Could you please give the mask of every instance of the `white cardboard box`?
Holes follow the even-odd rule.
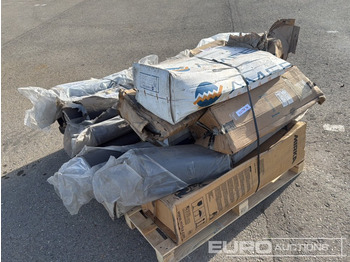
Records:
[[[139,103],[154,114],[172,124],[179,122],[188,115],[201,109],[237,96],[247,91],[246,84],[247,82],[251,90],[283,74],[287,68],[291,67],[291,64],[267,52],[238,47],[216,47],[205,50],[196,56],[188,58],[166,61],[157,65],[145,65],[137,63],[133,65],[134,83],[137,90],[136,98]]]

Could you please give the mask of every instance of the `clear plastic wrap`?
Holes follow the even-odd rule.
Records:
[[[118,206],[124,207],[140,205],[160,198],[190,185],[219,177],[230,169],[230,160],[229,156],[195,145],[186,145],[182,146],[178,146],[159,148],[131,149],[119,158],[111,157],[105,165],[96,172],[93,178],[93,190],[97,201],[107,206],[112,206],[116,201]],[[109,210],[110,213],[114,211]]]
[[[50,89],[48,89],[37,87],[28,87],[18,88],[19,92],[31,101],[33,108],[26,111],[25,115],[24,124],[34,129],[48,129],[50,125],[54,123],[57,119],[61,117],[62,109],[68,103],[76,102],[84,98],[94,95],[103,98],[109,98],[113,96],[118,99],[119,88],[131,88],[133,83],[132,68],[131,68],[112,74],[101,79],[93,79],[69,83],[56,86]],[[141,59],[138,63],[147,64],[158,64],[158,56],[154,55],[150,55]],[[113,93],[102,91],[114,88]]]
[[[67,209],[71,215],[77,214],[81,206],[89,202],[94,196],[92,188],[92,174],[103,165],[96,165],[93,169],[82,157],[76,157],[64,164],[62,166],[54,175],[50,177],[47,181],[54,186],[55,190],[58,195],[62,200],[64,205]]]
[[[109,80],[95,80],[89,80],[71,83],[55,87],[49,90],[38,87],[29,87],[19,88],[18,91],[32,102],[33,108],[26,111],[24,122],[24,124],[32,128],[48,129],[50,125],[54,123],[57,119],[61,117],[61,112],[63,107],[71,104],[75,101],[94,94],[102,98],[103,96],[102,89],[111,88],[110,83],[115,83]],[[118,100],[117,96],[120,86],[118,89],[114,89],[116,100]],[[78,104],[74,107],[77,107],[84,112],[82,106]],[[111,94],[107,94],[108,98],[110,98]]]
[[[229,32],[227,33],[220,33],[210,37],[206,38],[200,40],[196,47],[200,47],[214,41],[218,40],[222,40],[227,41],[229,40],[229,36],[232,35],[237,36],[241,35],[245,35],[247,33],[233,32]]]
[[[60,114],[60,107],[58,104],[59,100],[56,93],[52,90],[47,90],[43,88],[37,87],[27,87],[23,88],[19,88],[18,91],[24,96],[30,100],[33,105],[33,107],[25,112],[24,124],[34,129],[37,128],[42,129],[46,129],[59,118]]]
[[[50,177],[47,181],[54,186],[56,192],[62,200],[64,205],[71,215],[77,214],[81,206],[89,202],[94,196],[92,184],[92,178],[96,171],[102,167],[111,156],[118,158],[120,156],[127,151],[133,148],[153,147],[153,145],[146,143],[139,143],[134,145],[122,146],[98,147],[84,147],[81,153],[64,164],[62,166],[54,175]]]

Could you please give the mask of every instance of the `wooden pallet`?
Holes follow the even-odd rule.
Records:
[[[144,238],[148,241],[155,251],[159,262],[167,262],[178,261],[188,255],[236,220],[245,213],[250,210],[293,179],[297,177],[303,168],[303,162],[286,172],[241,203],[236,206],[185,242],[179,245],[178,245],[168,238],[165,235],[151,219],[146,217],[142,212],[140,207],[137,207],[129,211],[125,216],[126,224],[132,229],[137,228]]]

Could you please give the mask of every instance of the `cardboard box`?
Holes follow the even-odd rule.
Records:
[[[296,66],[287,70],[282,76],[271,81],[258,88],[251,91],[251,95],[260,136],[261,138],[283,126],[300,115],[317,102],[321,103],[326,99],[320,89],[311,82]],[[196,144],[227,154],[234,154],[245,148],[256,141],[257,137],[254,121],[248,94],[243,94],[239,96],[209,108],[203,116],[199,120],[199,125],[196,125],[191,128],[195,134],[196,140]]]
[[[181,135],[183,136],[189,133],[188,127],[194,124],[204,113],[205,109],[196,112],[188,116],[177,124],[172,125],[153,114],[138,104],[135,98],[136,90],[121,90],[119,96],[120,102],[119,100],[118,109],[122,117],[128,122],[131,127],[139,136],[143,141],[149,141],[154,142],[159,141],[163,141],[169,138],[175,141]],[[168,141],[168,143],[172,143]]]
[[[133,65],[134,84],[137,91],[136,98],[139,103],[145,108],[162,119],[172,124],[177,123],[189,115],[201,109],[224,101],[246,92],[246,83],[253,89],[283,74],[287,68],[291,67],[291,64],[286,61],[276,57],[268,52],[239,47],[218,46],[204,50],[194,57],[178,59],[163,62],[157,65],[146,65],[137,63]]]
[[[158,200],[146,204],[142,206],[143,210],[146,215],[151,217],[167,236],[179,244],[187,240],[204,228],[250,196],[255,193],[258,185],[257,162],[257,156],[251,157],[209,184],[195,185]],[[306,125],[304,122],[298,122],[287,129],[282,129],[262,145],[260,159],[261,174],[260,175],[260,185],[259,189],[263,187],[273,180],[299,163],[304,159],[305,153],[304,149],[305,145]]]

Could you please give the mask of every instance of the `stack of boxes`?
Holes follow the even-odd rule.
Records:
[[[214,181],[205,181],[201,184],[194,185],[160,199],[142,205],[143,212],[151,218],[170,239],[179,244],[187,240],[221,216],[290,169],[303,163],[305,155],[306,123],[297,121],[315,102],[320,104],[326,99],[320,89],[303,74],[298,68],[268,52],[241,47],[219,46],[211,46],[207,49],[196,51],[197,55],[188,58],[174,59],[152,66],[148,65],[134,64],[133,69],[135,90],[121,90],[118,109],[121,115],[142,140],[163,146],[170,146],[183,143],[193,143],[225,154],[229,154],[234,164],[234,168]]]

